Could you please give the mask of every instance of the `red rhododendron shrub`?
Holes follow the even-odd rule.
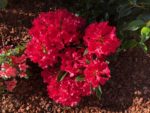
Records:
[[[5,89],[12,92],[16,85],[17,84],[16,77],[25,78],[27,77],[27,72],[26,74],[28,66],[26,63],[26,59],[27,59],[26,55],[21,52],[23,51],[18,48],[13,48],[9,46],[8,48],[7,46],[3,48],[0,51],[0,79],[3,84],[4,88],[3,89],[7,88]],[[0,87],[2,87],[1,85]]]
[[[22,78],[23,77],[27,77],[26,71],[28,67],[28,66],[25,61],[23,63],[23,61],[16,64],[16,62],[13,62],[14,57],[16,60],[21,58],[22,56],[21,57],[11,56],[10,58],[11,60],[11,65],[9,61],[9,63],[5,63],[5,62],[1,64],[0,69],[0,77],[5,79],[9,78],[13,78],[17,76]],[[11,58],[12,57],[12,60]]]
[[[27,44],[25,52],[30,59],[34,62],[39,64],[43,70],[41,73],[43,80],[47,85],[47,89],[49,97],[53,99],[55,102],[60,103],[65,106],[74,106],[78,104],[83,96],[88,96],[92,94],[99,94],[96,92],[100,92],[100,87],[106,83],[110,78],[110,71],[107,63],[106,62],[106,57],[111,54],[115,52],[120,45],[120,41],[116,35],[116,29],[108,24],[108,22],[102,22],[98,23],[96,22],[91,24],[86,28],[84,19],[73,14],[64,9],[60,9],[58,10],[52,11],[45,13],[41,13],[33,22],[33,27],[28,31],[32,38],[31,41]],[[26,65],[18,65],[21,70],[26,70]]]

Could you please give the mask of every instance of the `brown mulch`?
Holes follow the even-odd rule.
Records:
[[[73,108],[63,107],[58,104],[54,103],[51,99],[48,98],[46,90],[46,86],[42,81],[42,79],[39,74],[32,75],[29,80],[23,79],[19,80],[16,88],[13,93],[7,93],[2,95],[0,99],[0,113],[60,113],[60,112],[67,113],[117,113],[121,112],[132,113],[150,113],[150,59],[149,55],[144,53],[141,49],[137,48],[120,54],[117,59],[118,60],[113,60],[110,64],[112,78],[108,81],[106,85],[102,88],[103,92],[101,99],[99,101],[96,97],[90,96],[92,97],[86,97],[81,101],[79,105]],[[20,0],[20,2],[14,2],[15,0],[8,0],[10,1],[7,8],[3,10],[0,10],[0,38],[3,38],[6,43],[4,44],[7,45],[21,43],[25,41],[29,38],[27,31],[31,26],[32,19],[37,16],[40,11],[45,11],[45,3],[40,0]],[[0,46],[2,46],[2,42],[0,40]],[[39,72],[36,69],[35,72]]]

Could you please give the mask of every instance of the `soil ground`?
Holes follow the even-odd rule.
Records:
[[[27,80],[23,79],[19,81],[13,93],[7,93],[2,95],[0,99],[0,113],[60,113],[60,112],[67,113],[125,113],[123,112],[130,113],[150,113],[150,59],[149,55],[144,53],[141,49],[137,48],[122,53],[118,56],[117,60],[113,60],[110,64],[112,76],[109,82],[102,88],[103,92],[101,99],[99,100],[93,96],[84,98],[77,107],[72,108],[68,108],[62,107],[58,104],[54,103],[51,99],[48,98],[46,90],[46,87],[42,81],[42,79],[38,73],[32,76]],[[37,16],[39,12],[44,11],[45,3],[39,0],[35,1],[31,0],[20,0],[20,2],[14,2],[18,0],[10,0],[7,8],[3,10],[0,10],[0,38],[3,38],[5,42],[4,45],[8,45],[12,44],[14,45],[24,42],[29,39],[27,31],[31,26],[32,19]],[[2,42],[0,40],[0,46],[2,46]],[[37,70],[34,71],[38,72]]]

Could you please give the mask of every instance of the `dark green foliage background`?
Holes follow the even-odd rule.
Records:
[[[146,26],[147,23],[150,22],[150,0],[53,0],[53,4],[50,3],[52,3],[51,0],[45,0],[46,3],[47,1],[47,10],[52,9],[62,8],[66,8],[70,11],[73,12],[78,15],[84,17],[87,21],[88,24],[94,21],[109,21],[110,24],[116,26],[117,28],[118,37],[122,40],[122,45],[120,49],[120,51],[122,50],[131,48],[139,46],[142,47],[145,52],[147,52],[148,49],[145,43],[140,41],[144,39],[140,39],[143,38],[140,33],[142,28],[142,27]],[[150,37],[148,33],[147,40],[149,36]]]
[[[80,16],[81,16],[87,20],[87,25],[91,23],[91,22],[98,21],[98,22],[103,21],[109,21],[110,25],[116,26],[117,28],[117,32],[118,36],[122,41],[122,45],[119,51],[121,51],[125,49],[133,48],[138,46],[141,47],[146,53],[148,50],[148,48],[145,43],[150,37],[150,0],[42,0],[40,1],[45,3],[45,8],[44,6],[45,11],[53,10],[59,8],[65,8],[74,13]],[[9,0],[0,0],[0,8],[5,8]],[[144,27],[148,27],[144,31],[144,35],[142,35],[142,28]],[[20,0],[14,0],[15,3],[20,2]]]

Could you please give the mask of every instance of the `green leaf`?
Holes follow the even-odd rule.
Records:
[[[26,71],[27,77],[24,78],[28,79],[31,75],[32,77],[32,74],[30,70],[28,68]]]
[[[150,20],[150,13],[141,13],[137,18],[142,20],[145,21],[145,22]]]
[[[97,88],[95,88],[96,95],[99,99],[101,97],[102,93],[101,86],[99,85]]]
[[[84,54],[83,52],[83,56],[87,55],[88,53],[88,49],[85,49]]]
[[[9,50],[6,54],[6,56],[10,56],[11,54],[11,52]]]
[[[78,81],[84,81],[84,79],[83,75],[80,75],[76,77],[75,80]]]
[[[135,20],[131,22],[130,22],[126,28],[125,27],[126,30],[135,31],[142,27],[145,23],[143,22],[145,21],[139,20]]]
[[[150,36],[150,28],[148,27],[143,27],[141,31],[141,35],[144,36]]]
[[[6,55],[2,53],[1,55],[0,53],[0,57],[4,57]]]
[[[129,4],[122,4],[124,5],[120,5],[117,9],[118,14],[119,13],[118,19],[125,17],[131,14],[132,12],[132,8],[127,5]]]
[[[2,64],[6,59],[6,54],[0,54],[0,64]]]
[[[150,19],[146,24],[147,27],[150,27]]]
[[[145,43],[141,42],[139,42],[139,46],[143,49],[146,54],[148,50],[148,48]]]
[[[65,77],[67,74],[68,73],[64,71],[60,71],[58,75],[57,81],[62,81]]]
[[[8,2],[7,0],[0,0],[0,8],[5,8]]]
[[[128,1],[132,4],[136,4],[135,5],[137,4],[137,0],[130,0]]]
[[[141,31],[141,41],[143,42],[147,41],[150,37],[150,28],[148,27],[143,27]]]
[[[86,60],[86,63],[89,64],[90,64],[90,62],[87,58]]]
[[[122,49],[128,49],[136,47],[138,43],[135,39],[130,39],[132,40],[125,41],[122,45]]]
[[[138,2],[142,4],[143,3],[144,4],[148,4],[149,5],[150,4],[150,0],[138,0]]]
[[[0,59],[0,66],[4,61],[4,60],[1,56]]]

